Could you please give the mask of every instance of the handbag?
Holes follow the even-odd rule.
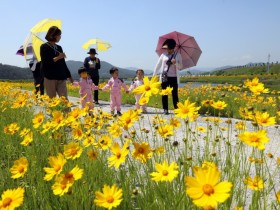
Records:
[[[171,57],[171,59],[170,57],[166,63],[168,66],[168,67],[167,71],[163,71],[161,75],[161,79],[162,83],[167,82],[168,82],[168,78],[167,74],[172,63],[171,61],[174,55],[173,53]]]

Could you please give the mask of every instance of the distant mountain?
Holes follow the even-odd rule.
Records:
[[[136,67],[126,67],[125,69],[131,70],[135,72],[136,72],[136,70],[140,69]],[[153,73],[153,70],[151,70],[143,69],[145,73],[145,75],[148,75]]]
[[[68,60],[70,61],[66,61],[66,63],[74,79],[78,79],[79,77],[78,73],[77,72],[79,68],[83,66],[83,62],[79,61]],[[113,65],[105,61],[101,61],[101,68],[99,71],[100,78],[104,78],[106,79],[111,77],[111,75],[109,73],[110,68],[114,67],[113,66]],[[119,71],[120,78],[131,78],[135,76],[135,72],[130,70],[118,67]]]
[[[0,63],[0,79],[7,80],[18,80],[33,79],[32,71],[28,68],[23,68],[15,66],[9,65],[7,65]],[[78,61],[68,60],[70,61],[66,61],[66,63],[71,73],[73,78],[77,80],[79,77],[78,72],[77,72],[79,68],[83,66],[83,62],[79,61]],[[99,70],[100,76],[100,78],[108,79],[112,76],[109,73],[110,68],[114,66],[113,65],[107,62],[103,61],[101,61],[101,69]],[[120,78],[131,78],[135,77],[135,71],[133,71],[118,67],[119,71]]]
[[[0,79],[7,80],[18,80],[31,79],[33,78],[32,71],[28,68],[23,68],[15,66],[9,65],[7,65],[0,63]]]

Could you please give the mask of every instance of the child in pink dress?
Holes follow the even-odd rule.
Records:
[[[83,67],[81,67],[78,71],[79,76],[80,74],[80,81],[78,82],[73,82],[72,84],[75,86],[80,86],[80,92],[79,90],[82,106],[82,108],[85,108],[87,104],[87,107],[88,105],[90,111],[94,108],[93,101],[93,96],[92,91],[94,90],[98,90],[98,86],[95,85],[90,78],[88,74],[86,69]]]
[[[131,85],[129,89],[129,91],[131,91],[139,86],[140,86],[144,84],[143,79],[144,75],[144,71],[142,69],[138,69],[136,72],[136,78]],[[143,94],[135,94],[135,101],[136,99],[135,106],[138,110],[139,109],[141,108],[142,109],[142,113],[147,113],[146,106],[146,104],[145,104],[141,106],[139,105],[139,101],[142,95]]]
[[[116,67],[112,67],[110,70],[110,73],[112,76],[104,87],[101,89],[102,91],[107,89],[110,88],[110,102],[111,114],[114,115],[114,111],[116,106],[117,113],[120,117],[122,115],[121,112],[121,87],[123,87],[127,94],[129,92],[128,89],[122,79],[119,79],[119,73],[117,68]]]

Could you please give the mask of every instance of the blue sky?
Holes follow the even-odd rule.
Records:
[[[111,49],[105,52],[99,52],[98,58],[119,67],[134,67],[153,70],[158,58],[155,50],[159,36],[174,31],[178,31],[193,36],[202,50],[202,54],[195,68],[208,68],[229,65],[243,65],[250,62],[267,62],[269,52],[271,62],[280,61],[280,29],[279,25],[280,15],[280,0],[164,0],[104,0],[100,1],[90,0],[55,0],[41,1],[35,0],[17,1],[1,0],[0,26],[1,30],[0,49],[0,63],[14,65],[27,68],[24,58],[14,54],[23,42],[33,25],[45,18],[62,19],[62,38],[59,43],[63,48],[69,60],[83,61],[87,55],[85,50],[81,47],[86,41],[92,38],[100,38],[106,40],[112,45]]]

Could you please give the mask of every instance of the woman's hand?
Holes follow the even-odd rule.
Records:
[[[171,60],[172,64],[176,64],[176,59],[172,58],[174,59]]]
[[[59,55],[53,58],[54,62],[55,62],[61,59],[66,58],[66,57],[65,53],[59,53]]]

